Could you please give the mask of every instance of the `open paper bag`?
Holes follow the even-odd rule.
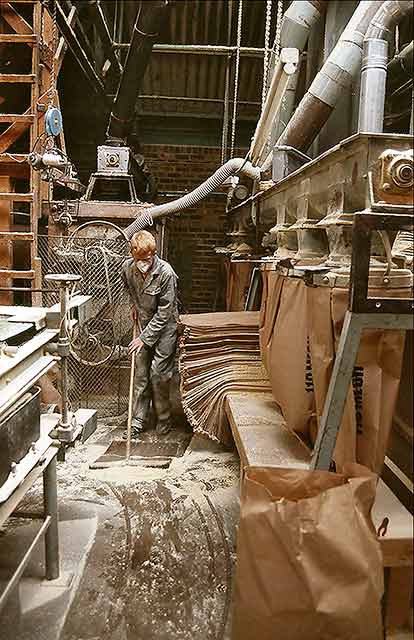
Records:
[[[363,467],[355,464],[348,466],[343,475],[328,472],[266,468],[248,468],[243,481],[241,507],[241,517],[238,535],[235,600],[232,633],[232,640],[382,640],[381,599],[383,592],[383,575],[381,551],[369,514],[375,497],[376,476]]]

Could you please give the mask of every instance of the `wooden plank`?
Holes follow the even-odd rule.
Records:
[[[25,123],[29,123],[29,124],[33,122],[35,117],[33,114],[0,114],[0,123],[9,123],[16,122],[21,123],[21,122]]]
[[[0,164],[8,164],[14,162],[18,164],[22,162],[22,165],[27,158],[29,154],[16,154],[0,153]]]
[[[411,515],[385,483],[380,479],[378,483],[376,497],[372,512],[372,518],[377,531],[384,519],[388,517],[389,521],[385,535],[379,537],[383,558],[383,563],[385,567],[405,566],[412,566],[413,562],[413,519]]]
[[[35,82],[35,76],[32,74],[0,74],[0,82],[5,83],[22,83],[31,84]]]
[[[28,279],[33,280],[35,276],[35,274],[34,270],[10,270],[0,269],[0,277],[8,277],[14,279]]]
[[[18,12],[14,9],[10,3],[5,2],[1,2],[0,7],[0,14],[13,30],[19,34],[28,34],[33,35],[33,31],[31,27]]]
[[[390,570],[389,578],[385,598],[385,626],[387,630],[401,628],[406,625],[409,619],[410,610],[413,591],[413,568],[412,567],[395,567]]]
[[[10,213],[12,204],[11,201],[4,200],[0,202],[0,228],[2,231],[7,233],[10,229],[11,216]],[[12,266],[12,248],[9,242],[0,242],[0,269],[9,270]],[[4,190],[10,192],[12,185],[9,175],[4,177],[0,177],[0,190]],[[12,304],[13,301],[11,292],[3,291],[0,294],[0,304]],[[0,278],[0,286],[5,287],[10,287],[12,283],[10,277],[6,276]]]
[[[2,33],[0,36],[0,43],[23,43],[32,45],[37,42],[37,36],[34,34],[20,34],[12,33],[14,34],[5,33],[7,34]]]
[[[42,285],[42,270],[41,265],[42,267],[41,257],[35,256],[32,261],[32,264],[34,268],[34,289],[41,289]],[[42,291],[32,291],[32,306],[41,306],[43,301],[42,295]]]
[[[27,193],[3,192],[1,193],[0,194],[0,201],[3,200],[8,200],[18,202],[31,202],[33,198],[33,194],[31,193]]]
[[[12,123],[0,136],[0,154],[4,153],[31,125],[28,123]],[[46,105],[49,98],[50,89],[48,89],[38,100],[39,105]],[[38,120],[44,119],[45,112],[43,111],[38,113]],[[30,106],[24,113],[23,115],[30,115],[32,112],[32,106]]]
[[[79,40],[72,27],[68,24],[67,19],[58,1],[56,3],[57,15],[57,23],[60,30],[75,58],[84,73],[87,77],[95,93],[102,96],[107,102],[107,98],[104,85],[101,78],[99,77],[94,68],[91,61],[80,44]]]
[[[285,421],[276,402],[270,392],[247,392],[245,393],[229,393],[226,399],[226,412],[238,452],[240,456],[242,466],[267,466],[279,468],[294,468],[309,469],[310,453],[300,439],[287,429]]]
[[[32,232],[20,232],[4,231],[0,231],[0,239],[15,240],[29,241],[33,241],[34,237],[34,233]]]
[[[67,50],[68,46],[64,38],[61,37],[58,44],[54,58],[55,58],[55,70],[56,76],[58,76],[62,65],[65,54]],[[67,18],[67,22],[70,27],[74,25],[77,9],[74,5],[73,5]]]
[[[10,33],[0,33],[0,43],[5,42],[13,42],[17,44],[28,44],[32,45],[37,43],[37,38],[34,33],[32,34]]]

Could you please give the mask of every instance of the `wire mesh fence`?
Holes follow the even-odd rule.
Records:
[[[91,296],[88,319],[75,325],[71,332],[71,354],[68,361],[69,381],[69,395],[72,411],[84,406],[97,409],[100,416],[110,416],[122,414],[127,409],[129,370],[128,347],[132,330],[129,299],[122,280],[122,264],[128,256],[128,245],[124,237],[115,230],[91,226],[71,237],[53,236],[38,236],[38,254],[41,259],[43,283],[42,304],[49,307],[59,301],[59,290],[43,278],[48,273],[77,273],[83,278],[71,293]]]

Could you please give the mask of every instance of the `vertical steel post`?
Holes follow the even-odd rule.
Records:
[[[69,292],[67,282],[62,282],[60,286],[60,328],[59,341],[62,347],[66,347],[68,343],[68,318],[67,318],[69,306]],[[61,356],[61,386],[62,408],[62,414],[61,427],[69,427],[68,396],[68,380],[67,357],[63,349],[62,351]]]
[[[59,550],[58,515],[57,488],[56,457],[55,455],[46,468],[43,473],[44,509],[45,517],[50,516],[51,520],[49,527],[45,534],[45,550],[46,578],[51,581],[58,578],[60,573]]]

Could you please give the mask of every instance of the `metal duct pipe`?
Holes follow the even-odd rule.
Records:
[[[124,141],[132,126],[134,119],[134,113],[136,98],[148,64],[155,38],[158,36],[162,18],[165,13],[165,9],[168,4],[168,0],[147,0],[140,4],[133,30],[130,46],[110,118],[106,136],[112,143],[114,139]]]
[[[363,39],[368,27],[378,8],[378,0],[363,0],[358,6],[338,42],[312,83],[278,141],[277,145],[288,145],[302,151],[306,151],[320,131],[339,100],[343,91],[347,89],[360,68],[361,63]],[[266,161],[262,169],[266,171],[271,165],[271,155]]]
[[[406,15],[413,10],[413,0],[388,0],[380,6],[372,20],[364,38],[363,49],[363,56],[361,81],[359,119],[358,125],[359,131],[368,132],[383,132],[383,127],[387,73],[388,51],[388,41],[384,38],[391,33],[391,29]]]
[[[281,48],[294,48],[298,49],[300,53],[304,50],[306,44],[311,30],[326,12],[328,0],[313,0],[309,1],[295,0],[288,8],[285,13],[282,20],[280,39],[280,44]],[[272,146],[283,131],[292,114],[296,93],[299,71],[298,69],[289,79],[287,91],[282,101],[272,134]],[[276,47],[277,43],[275,39],[272,50],[270,61],[270,69],[275,68]]]
[[[292,47],[303,50],[307,41],[310,31],[326,11],[328,0],[295,0],[288,8],[285,13],[282,22],[280,40],[281,48]],[[276,42],[273,46],[273,52]]]
[[[202,199],[217,189],[230,176],[236,174],[244,174],[254,180],[260,179],[260,167],[255,167],[249,162],[242,158],[233,158],[220,167],[217,171],[204,182],[191,192],[176,200],[149,208],[128,226],[124,230],[126,236],[130,239],[134,233],[147,227],[152,225],[154,220],[173,213],[177,213],[187,208],[193,207],[199,203]]]

